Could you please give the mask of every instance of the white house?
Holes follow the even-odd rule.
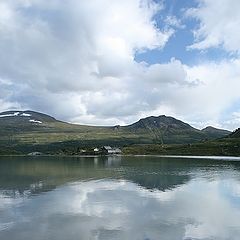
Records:
[[[102,149],[102,151],[106,154],[120,154],[121,153],[121,149],[117,148],[113,148],[109,146],[104,146]]]

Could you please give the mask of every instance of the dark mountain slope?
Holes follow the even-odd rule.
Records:
[[[44,130],[44,128],[47,132],[49,129],[48,125],[55,122],[59,122],[54,118],[45,114],[32,111],[8,111],[0,113],[0,125],[1,127],[0,131],[5,133],[8,134],[10,133],[15,134],[22,132],[35,132],[40,130]]]
[[[176,129],[190,129],[194,130],[194,128],[190,126],[190,125],[183,122],[172,117],[164,116],[166,115],[162,115],[158,117],[153,116],[141,119],[137,122],[127,126],[127,128],[132,129],[136,129],[134,130],[141,129]]]
[[[208,136],[208,138],[213,139],[221,138],[226,136],[230,134],[231,132],[226,130],[220,129],[215,128],[211,126],[209,126],[205,128],[200,131]]]
[[[206,135],[197,129],[193,128],[188,124],[174,118],[163,115],[157,117],[153,116],[141,119],[137,122],[125,127],[128,131],[140,134],[141,133],[148,132],[152,137],[155,142],[166,143],[185,143],[196,142],[205,139]]]
[[[231,138],[240,138],[240,128],[237,129],[232,133],[228,136]]]
[[[28,120],[33,119],[44,122],[52,122],[57,121],[56,119],[48,115],[41,113],[28,110],[26,111],[8,111],[0,113],[0,121],[8,120],[8,121],[12,123],[15,122],[21,122],[19,121],[26,122],[23,120],[27,119]]]

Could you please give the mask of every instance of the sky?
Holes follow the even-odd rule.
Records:
[[[49,114],[59,119],[74,123],[94,125],[123,125],[131,123],[148,116],[168,115],[182,120],[200,129],[210,125],[231,130],[240,127],[240,15],[240,0],[120,0],[0,0],[0,111],[29,109]]]

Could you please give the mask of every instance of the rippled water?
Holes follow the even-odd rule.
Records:
[[[38,157],[0,157],[0,240],[47,240],[65,240],[93,239],[150,240],[154,239],[169,240],[191,239],[232,240],[240,240],[240,162],[228,160],[179,158],[147,157],[98,157],[78,158]]]

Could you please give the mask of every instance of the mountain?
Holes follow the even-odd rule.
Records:
[[[226,130],[215,128],[211,126],[209,126],[205,128],[200,131],[208,136],[208,138],[213,139],[215,139],[227,136],[227,135],[231,134],[231,132]]]
[[[49,152],[64,151],[69,148],[70,153],[74,149],[88,146],[89,147],[106,145],[121,146],[135,144],[169,144],[192,143],[199,142],[207,139],[211,139],[223,137],[230,133],[226,131],[207,127],[205,130],[199,130],[193,127],[188,124],[174,118],[163,115],[158,117],[153,116],[142,119],[135,123],[125,126],[111,126],[107,127],[82,125],[72,124],[60,121],[48,115],[32,111],[8,111],[0,113],[0,153],[15,150],[18,152],[29,152],[36,151]]]
[[[31,119],[34,120],[38,121],[51,122],[56,121],[56,119],[48,115],[41,113],[28,110],[26,111],[8,111],[0,113],[0,120],[15,121],[19,121],[24,120],[21,122],[25,122],[24,119],[31,120]]]
[[[237,129],[232,133],[228,136],[231,138],[240,138],[240,128]]]
[[[162,115],[158,117],[153,116],[141,119],[137,122],[132,124],[125,127],[128,131],[133,132],[137,134],[141,134],[145,133],[150,135],[154,142],[158,142],[163,144],[168,143],[166,144],[173,143],[188,143],[200,141],[207,138],[208,136],[199,130],[194,128],[188,124],[181,121],[172,117]]]
[[[162,115],[158,117],[153,116],[141,119],[137,122],[131,125],[127,126],[128,129],[136,132],[143,131],[147,131],[152,133],[155,138],[160,140],[163,143],[182,143],[195,142],[200,140],[213,139],[221,138],[227,136],[232,132],[225,130],[216,128],[209,126],[201,130],[201,131],[193,127],[186,123],[172,117],[164,116],[166,115]]]
[[[23,132],[37,131],[40,129],[46,129],[47,125],[51,123],[57,122],[58,121],[54,118],[45,114],[32,111],[8,111],[0,113],[0,124],[1,128],[0,133],[4,133],[8,135],[10,133],[15,134]]]
[[[128,128],[137,129],[150,129],[148,130],[155,129],[163,129],[167,130],[176,129],[195,129],[190,126],[190,125],[183,122],[172,117],[164,116],[166,115],[162,115],[158,117],[153,116],[141,119],[137,122],[127,126]]]

